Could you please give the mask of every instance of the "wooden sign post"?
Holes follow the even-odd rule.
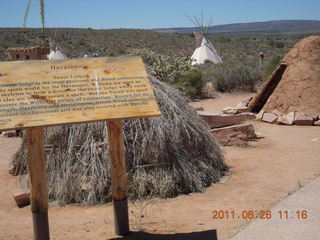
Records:
[[[49,234],[48,209],[48,197],[47,184],[46,165],[44,153],[44,128],[31,128],[26,130],[27,138],[27,156],[29,173],[30,183],[31,209],[33,217],[34,235],[35,240],[46,240],[50,239]]]
[[[128,203],[127,202],[127,177],[125,156],[124,149],[124,136],[122,124],[122,120],[112,120],[107,122],[109,149],[109,154],[111,161],[111,170],[112,192],[112,197],[114,210],[114,214],[115,230],[116,234],[123,236],[129,233]]]
[[[16,129],[27,129],[27,138],[28,164],[30,179],[31,209],[33,215],[34,235],[36,240],[49,240],[48,205],[48,197],[46,173],[46,165],[44,153],[44,131],[43,127],[75,123],[81,123],[107,120],[108,142],[109,153],[111,164],[112,186],[112,196],[114,209],[115,229],[117,235],[125,235],[129,233],[129,221],[128,217],[126,164],[124,149],[124,136],[121,119],[159,116],[160,112],[149,80],[142,61],[140,57],[121,57],[117,58],[103,58],[39,61],[29,61],[25,62],[19,61],[0,63],[0,131]]]

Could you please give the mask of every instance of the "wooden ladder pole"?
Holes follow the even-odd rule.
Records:
[[[31,128],[26,130],[27,142],[27,154],[28,164],[30,183],[30,191],[31,209],[33,217],[34,240],[49,240],[50,238],[49,232],[48,209],[48,199],[47,182],[46,163],[44,153],[44,128]]]
[[[114,217],[115,229],[116,234],[122,236],[129,234],[130,230],[129,229],[128,206],[127,198],[128,194],[126,164],[124,148],[124,135],[123,128],[121,120],[108,120],[107,123],[108,139],[108,143],[109,155],[111,163],[111,171],[112,193]]]

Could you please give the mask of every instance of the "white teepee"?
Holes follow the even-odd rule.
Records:
[[[222,61],[218,54],[213,46],[210,41],[207,40],[205,36],[203,36],[202,41],[200,46],[196,48],[192,56],[191,55],[192,63],[193,64],[202,64],[206,62],[207,61],[209,61],[216,64],[218,63],[222,63]]]
[[[68,58],[64,53],[60,46],[53,40],[51,40],[49,44],[50,46],[50,52],[47,56],[48,59],[51,60],[68,59]]]
[[[68,58],[61,50],[57,48],[56,50],[52,50],[51,49],[50,54],[47,55],[47,58],[50,60],[68,59]]]
[[[188,16],[188,17],[191,21],[199,30],[199,32],[194,32],[194,34],[196,41],[196,48],[192,56],[191,55],[192,63],[193,65],[198,64],[202,64],[206,62],[207,61],[209,61],[215,64],[219,63],[223,63],[217,52],[210,41],[205,37],[206,33],[211,26],[211,22],[210,20],[206,26],[204,26],[203,13],[202,14],[201,19],[195,16],[192,18]]]

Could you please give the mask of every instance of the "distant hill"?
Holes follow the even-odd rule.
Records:
[[[320,31],[320,20],[280,20],[278,21],[257,22],[243,23],[239,23],[223,25],[219,25],[211,27],[208,30],[209,33],[233,32],[276,32],[299,31]],[[154,29],[155,31],[165,33],[192,33],[197,29],[194,27],[189,27],[185,28],[172,28]]]
[[[84,56],[84,54],[88,54],[97,53],[102,56],[118,56],[128,54],[132,50],[146,48],[154,51],[158,53],[164,53],[168,55],[175,55],[186,56],[191,55],[194,49],[194,38],[188,35],[178,34],[169,35],[148,30],[130,29],[117,29],[101,30],[89,29],[67,28],[60,28],[56,29],[46,29],[47,42],[51,32],[57,32],[57,40],[69,57],[75,58]],[[16,47],[39,46],[43,45],[42,31],[38,28],[27,29],[15,28],[0,28],[0,60],[7,60],[5,50],[10,47]]]
[[[48,39],[52,31],[57,33],[57,40],[68,56],[72,58],[82,57],[86,54],[90,54],[97,53],[101,56],[117,56],[129,54],[136,49],[148,49],[160,54],[168,56],[191,56],[195,48],[195,40],[193,34],[182,34],[178,33],[170,34],[161,33],[150,30],[132,29],[115,29],[103,30],[87,29],[65,28],[57,29],[46,29],[46,41],[48,46]],[[218,53],[223,60],[232,59],[236,59],[240,61],[246,61],[256,58],[258,53],[262,51],[271,59],[274,56],[282,56],[290,50],[295,43],[301,39],[311,35],[320,35],[320,30],[307,32],[305,31],[290,33],[284,31],[260,32],[259,31],[253,32],[228,33],[222,32],[208,36],[209,40],[213,43]],[[15,28],[0,28],[0,61],[4,61],[8,59],[6,55],[6,49],[10,47],[16,47],[39,46],[43,45],[42,30],[38,28],[27,29]]]

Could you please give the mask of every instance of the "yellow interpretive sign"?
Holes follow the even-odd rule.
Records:
[[[115,58],[95,58],[63,60],[45,60],[0,62],[0,130],[18,129],[32,127],[46,126],[104,120],[159,116],[160,112],[149,80],[143,63],[140,57],[117,57]]]

